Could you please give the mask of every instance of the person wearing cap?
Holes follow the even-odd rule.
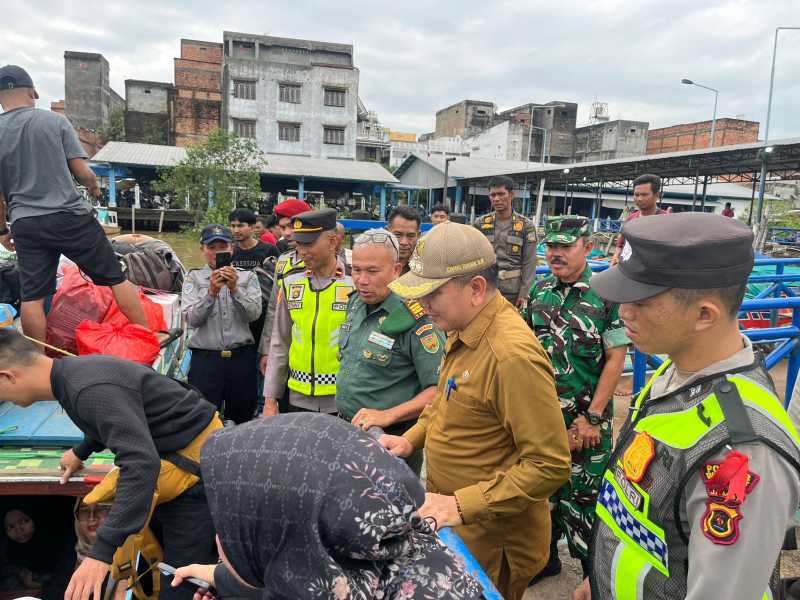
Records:
[[[531,579],[547,562],[550,537],[549,497],[569,479],[571,461],[564,422],[556,396],[552,366],[544,350],[513,305],[498,292],[496,256],[488,239],[473,226],[451,222],[437,225],[420,240],[411,259],[409,272],[388,286],[401,297],[418,300],[433,323],[449,333],[434,402],[424,409],[416,425],[401,436],[383,435],[379,442],[395,455],[406,457],[424,446],[427,460],[427,498],[420,510],[421,517],[430,517],[436,527],[453,526],[506,599],[519,600]]]
[[[591,271],[587,258],[592,251],[591,226],[588,218],[577,216],[548,217],[545,229],[545,256],[552,274],[537,281],[531,290],[527,314],[528,323],[551,359],[555,371],[556,389],[567,429],[572,457],[572,471],[569,483],[559,489],[551,499],[552,536],[548,563],[535,580],[561,572],[557,543],[565,533],[571,556],[580,560],[584,575],[588,574],[588,544],[594,519],[594,508],[602,477],[612,449],[613,394],[624,366],[628,341],[618,314],[618,305],[602,300],[589,286]]]
[[[333,208],[302,213],[293,219],[293,237],[299,257],[305,266],[304,272],[293,272],[275,283],[278,288],[275,315],[265,378],[263,415],[268,416],[277,414],[279,407],[277,400],[282,397],[285,387],[289,389],[289,411],[309,411],[333,414],[337,413],[335,400],[337,377],[339,371],[338,344],[340,327],[345,320],[348,300],[354,289],[353,279],[346,274],[344,262],[337,254],[336,212]]]
[[[339,416],[366,430],[376,426],[389,434],[400,435],[413,426],[424,408],[435,397],[438,372],[444,350],[445,336],[429,319],[416,301],[404,301],[387,286],[400,275],[399,243],[392,233],[384,229],[369,229],[356,238],[354,243],[352,276],[357,293],[350,296],[346,320],[341,326],[339,341],[341,363],[336,390],[336,404]],[[406,462],[419,477],[422,465],[422,450],[417,450]]]
[[[490,240],[496,254],[499,273],[499,289],[502,295],[518,308],[524,308],[528,300],[528,294],[534,279],[537,263],[537,237],[535,224],[529,219],[513,211],[514,183],[510,177],[499,176],[491,179],[488,184],[490,201],[494,211],[475,220],[473,224]]]
[[[18,66],[7,65],[0,68],[0,103],[4,111],[0,116],[0,244],[18,255],[22,299],[21,318],[26,336],[45,341],[47,323],[44,310],[44,300],[56,292],[56,272],[61,254],[74,262],[98,285],[110,287],[121,311],[131,322],[147,327],[148,323],[135,286],[127,281],[116,255],[101,226],[94,216],[92,206],[76,187],[73,176],[83,185],[91,196],[99,198],[101,194],[96,178],[86,162],[87,155],[67,118],[54,112],[35,108],[35,103],[39,96],[28,73]],[[10,231],[6,224],[7,217],[11,223]]]
[[[619,304],[628,337],[644,353],[669,356],[636,398],[604,474],[596,508],[597,519],[593,530],[590,575],[573,594],[574,599],[684,599],[732,598],[753,599],[781,597],[777,566],[780,550],[800,500],[800,438],[775,391],[771,377],[739,329],[737,315],[754,262],[751,230],[735,220],[707,213],[679,213],[667,219],[654,216],[639,218],[622,226],[626,241],[618,265],[593,276],[589,284],[602,299]]]
[[[230,264],[233,238],[231,231],[221,224],[209,224],[203,228],[201,235],[201,248],[206,265],[200,269],[190,270],[186,275],[182,291],[182,311],[187,324],[193,330],[187,346],[192,350],[188,381],[219,409],[224,418],[240,424],[253,418],[258,398],[257,379],[257,353],[250,324],[258,319],[262,309],[261,288],[257,277],[253,271],[237,269]]]
[[[634,202],[638,210],[634,211],[623,219],[627,222],[645,216],[669,214],[669,210],[663,210],[658,205],[661,195],[661,178],[653,174],[644,174],[637,177],[633,182],[633,188]],[[617,264],[621,252],[625,243],[624,235],[620,234],[617,239],[615,247],[615,252],[610,261],[612,265]]]
[[[275,264],[275,283],[272,287],[272,293],[267,304],[267,314],[258,344],[259,364],[262,375],[267,372],[267,358],[269,354],[269,346],[272,335],[272,324],[275,318],[275,307],[278,296],[278,284],[283,278],[292,273],[302,273],[306,269],[297,253],[296,245],[293,238],[294,234],[292,223],[297,215],[310,211],[311,207],[303,201],[296,198],[290,198],[275,206],[274,212],[278,220],[278,226],[281,231],[281,238],[277,241],[286,245],[288,250],[279,256]]]

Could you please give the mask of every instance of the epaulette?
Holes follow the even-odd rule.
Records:
[[[380,326],[380,331],[385,334],[390,335],[395,335],[406,332],[415,326],[425,315],[424,310],[418,302],[412,300],[403,302],[403,304],[388,315]]]

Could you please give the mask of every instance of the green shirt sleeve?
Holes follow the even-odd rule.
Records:
[[[603,342],[605,349],[609,349],[628,345],[632,343],[630,339],[625,334],[624,325],[619,316],[619,304],[612,304],[607,314],[604,332],[602,336]]]
[[[436,327],[426,319],[422,319],[410,332],[411,355],[420,385],[422,389],[437,385],[439,374],[439,369],[444,352],[445,344],[445,337],[442,331]]]

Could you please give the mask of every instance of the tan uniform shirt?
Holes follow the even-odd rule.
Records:
[[[536,229],[531,220],[517,213],[513,213],[511,218],[503,221],[497,218],[496,213],[491,214],[476,219],[473,225],[484,233],[491,241],[497,257],[497,265],[500,272],[499,290],[510,302],[515,303],[519,300],[527,300],[535,275],[537,264],[537,243]]]
[[[512,305],[498,293],[465,330],[450,335],[440,373],[436,398],[423,412],[417,424],[405,434],[415,448],[426,447],[428,491],[457,496],[467,524],[456,529],[492,579],[498,583],[503,553],[511,571],[508,585],[499,590],[508,598],[521,597],[528,582],[544,565],[548,557],[550,534],[548,497],[570,477],[571,462],[564,422],[556,395],[552,366],[539,342]]]

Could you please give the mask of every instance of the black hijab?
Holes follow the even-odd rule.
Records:
[[[304,413],[271,417],[217,432],[205,443],[200,464],[211,513],[224,553],[238,574],[250,585],[264,589],[264,598],[404,599],[480,599],[481,587],[464,571],[463,566],[416,513],[425,496],[421,483],[404,463],[383,450],[372,437],[340,419],[324,415]]]

